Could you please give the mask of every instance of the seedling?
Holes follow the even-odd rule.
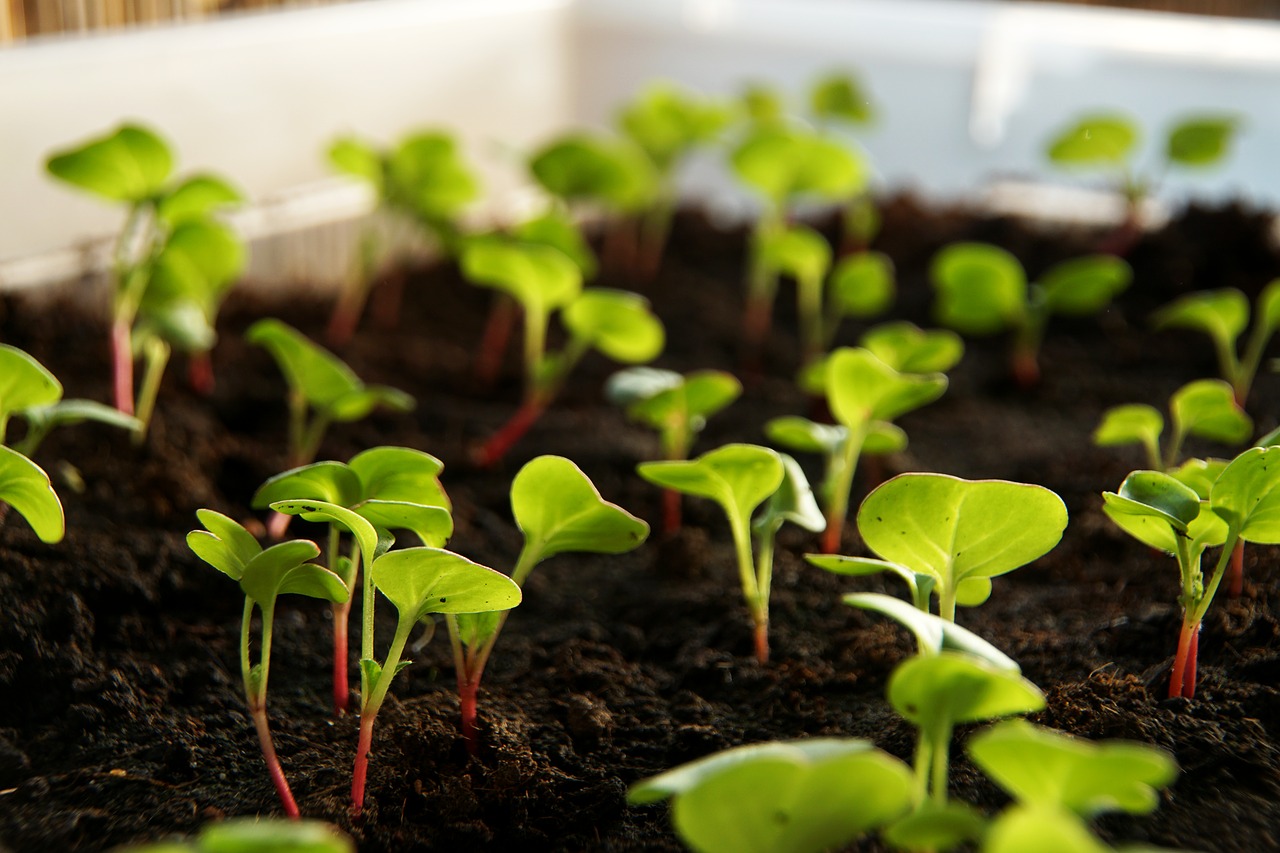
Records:
[[[346,364],[287,324],[269,317],[256,322],[245,333],[245,340],[265,347],[276,362],[288,385],[287,403],[289,411],[289,464],[294,467],[305,465],[315,458],[328,427],[333,422],[350,422],[362,419],[381,406],[403,412],[413,408],[413,398],[398,389],[380,385],[366,386]]]
[[[707,419],[732,403],[741,395],[742,384],[732,375],[722,371],[706,370],[683,375],[670,371],[644,367],[633,367],[614,374],[607,383],[606,396],[614,403],[625,406],[628,419],[646,424],[659,432],[663,458],[667,460],[686,460],[694,439],[704,427]],[[679,491],[664,490],[664,532],[671,535],[681,527],[681,505]]]
[[[54,375],[29,354],[15,347],[0,343],[0,444],[7,444],[7,424],[15,415],[25,421],[26,431],[22,439],[12,445],[15,450],[29,458],[53,427],[89,421],[95,421],[135,432],[141,429],[140,421],[108,406],[89,400],[62,400],[63,387]]]
[[[936,315],[940,323],[968,335],[984,335],[1012,329],[1011,367],[1015,380],[1025,389],[1040,381],[1039,352],[1047,323],[1052,316],[1087,316],[1099,313],[1130,283],[1132,272],[1124,261],[1109,255],[1096,255],[1073,259],[1051,267],[1038,281],[1029,285],[1022,264],[1010,253],[993,245],[978,243],[955,243],[943,249],[933,260],[930,276],[937,292]]]
[[[423,452],[401,447],[378,447],[356,454],[349,463],[319,462],[286,471],[269,479],[255,494],[251,504],[259,510],[281,500],[322,500],[351,511],[373,525],[380,535],[389,535],[391,530],[410,529],[426,546],[444,547],[453,531],[450,503],[437,478],[443,467],[439,460]],[[335,712],[341,716],[349,706],[348,665],[348,628],[352,598],[332,604],[333,662],[333,692]],[[341,552],[340,535],[345,526],[340,521],[330,520],[325,564],[341,577],[348,590],[354,591],[360,564],[359,541],[355,541],[346,556]],[[366,586],[366,593],[372,597],[372,586]],[[364,628],[372,630],[371,621]]]
[[[1143,447],[1149,467],[1153,470],[1172,471],[1178,464],[1186,437],[1195,437],[1237,446],[1247,440],[1253,429],[1252,421],[1236,400],[1231,386],[1220,380],[1196,380],[1177,390],[1170,398],[1169,408],[1173,430],[1164,453],[1159,449],[1166,422],[1159,411],[1147,404],[1126,404],[1106,410],[1093,434],[1094,443],[1099,446],[1119,446],[1139,444]]]
[[[902,762],[859,739],[816,738],[805,740],[762,743],[725,750],[636,783],[629,790],[628,801],[636,806],[672,798],[671,816],[675,831],[690,849],[704,853],[812,853],[844,847],[866,833],[884,825],[906,812],[911,804],[911,772]]]
[[[946,373],[960,361],[964,353],[963,340],[954,332],[944,329],[924,330],[907,321],[894,321],[878,325],[865,332],[859,341],[859,346],[867,350],[897,372],[913,374]],[[827,358],[820,358],[799,373],[798,385],[809,394],[821,395],[825,394]],[[845,260],[858,260],[869,257],[871,252],[860,255],[850,256]]]
[[[1137,471],[1130,474],[1116,493],[1104,492],[1104,511],[1123,530],[1145,544],[1177,557],[1181,579],[1179,601],[1184,615],[1172,671],[1169,695],[1193,698],[1195,690],[1199,631],[1238,541],[1274,544],[1280,541],[1280,447],[1248,449],[1231,461],[1213,483],[1207,500],[1173,476],[1157,471]],[[1206,548],[1223,546],[1206,584],[1200,563]]]
[[[975,606],[984,602],[991,594],[991,579],[1021,567],[1049,552],[1060,540],[1067,523],[1067,510],[1057,494],[1040,486],[997,480],[966,480],[942,474],[908,472],[891,479],[873,491],[859,509],[857,523],[864,542],[881,559],[810,555],[808,561],[828,570],[853,576],[889,571],[901,577],[909,587],[914,605],[929,613],[931,594],[938,596],[940,617],[954,623],[956,605]]]
[[[621,554],[637,548],[648,536],[648,525],[620,507],[604,500],[586,475],[568,459],[555,456],[540,456],[527,463],[513,479],[510,496],[513,516],[525,542],[511,574],[511,582],[520,589],[536,566],[554,555],[567,552]],[[486,665],[509,613],[479,612],[446,616],[457,676],[463,736],[470,752],[475,755],[477,745],[475,730],[478,691]]]
[[[1269,284],[1259,295],[1252,328],[1242,356],[1238,350],[1238,340],[1249,323],[1250,309],[1247,297],[1241,291],[1230,289],[1193,293],[1182,297],[1158,310],[1152,318],[1157,329],[1182,328],[1203,332],[1212,340],[1217,357],[1220,375],[1233,389],[1236,401],[1242,407],[1246,405],[1252,384],[1266,347],[1280,321],[1280,278]]]
[[[824,550],[831,554],[839,550],[855,471],[862,452],[889,453],[906,446],[905,434],[890,423],[895,418],[937,399],[947,388],[947,378],[941,374],[915,374],[899,373],[867,350],[860,348],[840,348],[829,357],[825,371],[827,403],[840,427],[824,429],[798,418],[772,422],[769,428],[771,438],[794,449],[809,450],[820,449],[827,457],[826,475],[820,490],[826,518]]]
[[[640,147],[653,165],[657,185],[653,200],[639,224],[641,249],[639,255],[642,275],[647,278],[656,273],[660,265],[677,201],[676,177],[680,167],[696,149],[714,143],[732,119],[732,111],[728,106],[692,95],[671,84],[657,83],[649,86],[621,110],[617,120],[620,130]]]
[[[0,445],[0,524],[3,523],[8,507],[12,507],[24,517],[41,540],[51,544],[62,540],[65,530],[63,509],[46,473],[39,466],[17,451]]]
[[[375,194],[379,210],[396,222],[408,223],[413,229],[428,236],[437,251],[449,258],[458,252],[461,235],[458,220],[465,208],[480,196],[479,181],[451,135],[438,131],[414,132],[387,150],[350,136],[337,139],[326,152],[333,169],[367,183]],[[329,341],[336,346],[347,342],[354,333],[368,295],[380,254],[374,229],[367,230],[361,242],[361,269],[335,303],[328,330]],[[390,258],[391,271],[382,288],[387,297],[377,307],[383,321],[393,321],[398,314],[404,278],[403,259]]]
[[[1050,140],[1046,152],[1049,160],[1056,166],[1065,170],[1098,173],[1111,182],[1127,203],[1122,224],[1103,242],[1102,251],[1118,255],[1127,254],[1142,231],[1141,206],[1168,167],[1203,169],[1217,165],[1226,157],[1240,123],[1234,116],[1193,115],[1178,121],[1170,130],[1165,140],[1162,161],[1152,173],[1143,176],[1136,170],[1133,160],[1140,133],[1138,125],[1131,117],[1118,113],[1098,113],[1083,115]]]
[[[650,312],[647,301],[634,293],[598,288],[581,291],[581,272],[568,257],[554,248],[491,237],[470,242],[462,256],[462,271],[470,281],[504,291],[516,299],[524,309],[525,390],[522,405],[511,418],[475,455],[481,466],[493,466],[530,427],[554,399],[570,372],[589,350],[595,349],[617,361],[633,364],[645,363],[658,355],[665,342],[662,322]],[[561,352],[546,352],[546,335],[551,313],[559,308],[569,338]]]
[[[691,495],[713,499],[725,511],[732,535],[742,592],[754,624],[754,641],[757,660],[766,664],[769,655],[768,630],[772,554],[755,565],[753,558],[750,517],[759,506],[778,492],[787,476],[789,468],[778,453],[770,449],[748,444],[729,444],[708,452],[691,461],[666,461],[641,463],[637,470],[643,478],[657,485]],[[803,490],[792,483],[797,499],[802,500]],[[809,514],[801,510],[797,516],[806,518]],[[798,471],[798,466],[790,468],[793,473]]]
[[[331,824],[313,820],[283,821],[276,819],[250,818],[231,818],[206,824],[195,839],[189,842],[163,842],[124,849],[124,853],[355,853],[355,846],[351,838]]]
[[[836,71],[823,76],[815,82],[810,92],[810,111],[819,127],[829,128],[840,127],[862,129],[874,123],[877,117],[875,105],[855,75],[847,71]],[[865,252],[880,228],[880,215],[871,196],[865,190],[850,199],[842,212],[843,230],[843,254],[855,256]]]
[[[791,205],[800,200],[815,200],[825,202],[844,202],[862,191],[866,183],[866,166],[859,157],[836,141],[812,132],[770,125],[755,127],[732,154],[731,164],[737,178],[760,196],[763,204],[751,240],[746,311],[744,318],[744,341],[751,352],[758,351],[769,333],[778,278],[771,269],[767,249],[771,236],[784,228]]]
[[[206,355],[214,340],[213,322],[222,294],[243,268],[244,247],[231,231],[213,218],[216,212],[240,203],[241,195],[222,178],[204,173],[179,180],[171,180],[174,158],[169,145],[154,132],[140,125],[126,124],[109,133],[49,157],[45,167],[51,176],[127,209],[126,220],[112,251],[112,341],[115,407],[124,414],[135,414],[133,363],[137,351],[147,359],[146,375],[135,407],[145,429],[172,346],[195,353],[207,371]],[[211,375],[203,375],[201,385],[211,383]]]
[[[241,672],[245,698],[271,778],[288,817],[298,819],[299,811],[275,751],[268,723],[266,702],[276,598],[281,594],[294,593],[335,602],[344,601],[350,594],[340,578],[323,567],[307,562],[320,553],[313,542],[296,540],[280,543],[264,550],[243,527],[231,519],[212,510],[202,509],[196,515],[205,529],[189,532],[186,542],[196,555],[240,584],[245,596],[240,639]],[[251,663],[251,624],[255,606],[260,614],[259,662]]]

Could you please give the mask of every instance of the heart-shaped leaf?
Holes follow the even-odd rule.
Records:
[[[454,138],[445,132],[412,133],[396,146],[387,159],[387,173],[396,202],[426,220],[451,220],[480,195],[480,183],[463,157]]]
[[[1221,544],[1227,535],[1226,524],[1213,513],[1204,511],[1202,500],[1194,489],[1168,474],[1156,471],[1135,471],[1126,478],[1117,493],[1104,492],[1104,512],[1123,530],[1148,546],[1173,554],[1178,551],[1178,536],[1190,536],[1195,559],[1206,546]]]
[[[996,246],[979,243],[957,243],[946,247],[934,258],[930,271],[931,280],[938,293],[934,312],[942,324],[966,334],[990,334],[1021,322],[1027,311],[1027,281],[1022,265],[1012,254]]]
[[[943,652],[936,655],[920,656],[905,661],[891,675],[888,687],[888,699],[897,712],[932,738],[937,734],[949,732],[954,725],[976,722],[1039,711],[1045,706],[1044,695],[1036,686],[1015,671],[997,667],[977,657],[949,652]]]
[[[295,389],[312,405],[326,410],[336,401],[363,388],[363,384],[346,364],[287,324],[273,318],[266,318],[253,323],[245,333],[245,340],[264,347],[272,354],[291,388]]]
[[[332,825],[314,820],[290,821],[281,819],[267,820],[256,818],[232,818],[207,824],[201,830],[196,853],[355,853],[355,845],[348,836]],[[149,853],[160,853],[149,848]]]
[[[1217,164],[1225,157],[1240,124],[1239,118],[1227,116],[1194,116],[1181,121],[1170,131],[1167,142],[1166,155],[1171,162],[1190,167],[1207,167]]]
[[[1191,435],[1228,444],[1238,444],[1247,440],[1252,432],[1253,426],[1251,418],[1236,402],[1232,388],[1225,381],[1214,379],[1192,381],[1176,391],[1171,398],[1170,407],[1173,425],[1179,435]]]
[[[551,312],[568,304],[578,296],[582,286],[582,272],[572,259],[557,249],[546,245],[518,243],[506,238],[491,237],[468,240],[459,259],[463,275],[473,283],[501,290],[516,299],[526,311],[538,318],[547,318]]]
[[[1008,808],[993,821],[987,833],[982,847],[983,853],[1023,853],[1028,850],[1057,851],[1064,853],[1108,853],[1113,850],[1094,837],[1085,822],[1071,813],[1056,809],[1038,808],[1018,805]],[[1132,853],[1138,853],[1151,848],[1138,848]]]
[[[845,426],[818,423],[799,416],[785,416],[768,421],[765,426],[765,435],[772,442],[794,451],[815,453],[830,455],[837,453],[847,439],[849,432]]]
[[[1280,447],[1248,449],[1227,465],[1212,486],[1209,504],[1215,515],[1221,518],[1246,541],[1264,544],[1280,544]]]
[[[449,500],[439,482],[439,476],[444,467],[442,461],[427,453],[406,447],[380,446],[363,451],[350,459],[348,466],[359,478],[364,498],[408,502],[450,508]]]
[[[288,499],[271,503],[271,509],[287,515],[297,515],[308,521],[319,521],[338,524],[351,532],[360,548],[366,568],[374,561],[379,552],[379,535],[373,524],[353,510],[328,502],[316,500],[299,500]]]
[[[924,330],[906,320],[878,325],[864,334],[859,343],[891,367],[902,373],[944,373],[956,365],[963,356],[964,346],[961,337],[948,330]]]
[[[520,242],[544,245],[557,249],[570,258],[579,267],[584,282],[593,279],[597,272],[597,262],[593,251],[576,223],[564,209],[553,207],[538,216],[521,222],[512,229],[512,236]]]
[[[408,530],[414,533],[425,546],[443,547],[452,535],[454,527],[452,515],[447,508],[400,501],[368,500],[358,506],[355,511],[380,530]]]
[[[786,454],[779,454],[784,468],[784,477],[779,487],[767,500],[753,524],[758,529],[777,529],[785,522],[789,522],[811,532],[819,532],[825,529],[826,521],[802,468],[792,457]]]
[[[731,120],[730,110],[724,105],[703,99],[667,83],[660,82],[648,86],[625,107],[618,119],[619,127],[646,152],[660,170],[666,172],[673,168],[678,160],[696,146],[713,141]]]
[[[384,179],[383,159],[381,153],[373,146],[354,137],[349,136],[336,139],[329,147],[326,153],[329,164],[339,172],[364,180],[381,193]]]
[[[824,76],[815,83],[810,93],[810,109],[818,120],[836,120],[857,125],[869,124],[874,120],[876,111],[868,95],[857,79],[849,72],[836,72]]]
[[[516,475],[511,486],[511,505],[516,524],[525,536],[526,545],[540,560],[565,551],[616,554],[632,550],[647,538],[648,524],[620,507],[604,500],[586,475],[570,460],[556,456],[540,456],[526,464]]]
[[[1152,321],[1157,329],[1186,328],[1200,331],[1210,336],[1218,347],[1233,349],[1237,339],[1247,326],[1250,312],[1248,298],[1237,289],[1222,289],[1188,294],[1164,306],[1153,315]]]
[[[313,542],[302,540],[289,540],[265,549],[246,564],[240,585],[246,596],[265,608],[269,608],[278,595],[290,593],[305,595],[336,603],[346,602],[350,594],[342,579],[328,569],[306,562],[319,555],[319,549]]]
[[[834,141],[814,133],[776,126],[757,127],[732,153],[731,164],[738,178],[764,195],[774,207],[781,209],[790,199],[807,196],[824,201],[838,201],[853,196],[865,187],[867,176],[866,165],[853,152]]]
[[[1109,304],[1115,296],[1127,288],[1132,280],[1132,270],[1125,261],[1112,255],[1103,254],[1076,258],[1052,266],[1037,282],[1049,313],[1070,316],[1085,316],[1097,314]]]
[[[10,415],[35,407],[49,406],[61,399],[63,391],[61,383],[33,357],[21,349],[0,343],[0,443],[4,443],[3,422]]]
[[[728,444],[703,454],[693,461],[666,461],[641,463],[637,469],[642,477],[658,486],[714,500],[724,508],[732,525],[745,527],[756,507],[776,491],[781,484],[784,474],[784,468],[779,454],[771,449],[749,444]]]
[[[41,540],[47,543],[52,543],[62,540],[65,530],[63,509],[46,473],[33,462],[10,448],[0,446],[0,503],[8,504],[24,517]]]
[[[352,507],[364,497],[362,484],[358,475],[348,466],[336,461],[323,461],[292,469],[273,476],[264,483],[253,496],[251,504],[255,509],[261,509],[281,500],[319,500],[345,507]]]
[[[650,310],[648,300],[637,294],[624,291],[599,288],[592,288],[583,292],[563,309],[562,318],[565,326],[575,338],[598,350],[616,361],[635,364],[650,361],[661,352],[665,343],[665,334],[663,324]]]
[[[333,420],[339,422],[349,422],[362,419],[380,407],[402,412],[411,411],[415,405],[414,398],[401,390],[387,386],[372,385],[361,387],[337,398],[326,407],[319,407]]]
[[[1138,139],[1138,131],[1133,122],[1123,115],[1113,114],[1094,114],[1081,117],[1050,142],[1047,152],[1051,161],[1060,166],[1069,167],[1119,167],[1127,161]]]
[[[828,403],[836,420],[851,430],[861,430],[871,420],[890,420],[935,400],[945,392],[948,382],[943,374],[906,374],[898,372],[864,348],[845,348],[837,349],[828,359],[826,373]]]
[[[192,551],[203,560],[238,582],[243,576],[245,568],[253,558],[262,552],[262,548],[254,537],[241,525],[225,515],[209,509],[199,509],[196,516],[206,530],[188,532],[186,540]]]
[[[597,201],[616,211],[635,211],[650,203],[657,189],[657,175],[654,166],[641,149],[628,139],[609,138],[601,135],[574,134],[553,141],[534,155],[530,162],[530,169],[536,181],[553,195],[570,202],[582,200]]]
[[[103,136],[92,139],[75,148],[53,154],[45,164],[49,173],[61,180],[110,200],[131,203],[139,203],[159,196],[172,171],[173,159],[168,145],[152,131],[139,125],[126,124]]]
[[[845,256],[838,261],[832,271],[828,286],[832,309],[841,317],[867,318],[880,315],[890,307],[895,295],[895,282],[893,261],[881,252],[866,251]]]
[[[411,619],[416,621],[431,613],[473,613],[508,610],[521,602],[521,589],[507,576],[448,551],[427,547],[416,547],[389,552],[373,562],[372,583],[396,606],[402,620]]]
[[[967,842],[975,842],[981,839],[987,828],[988,821],[970,806],[955,801],[943,803],[929,800],[919,806],[912,812],[894,823],[884,831],[883,836],[895,848],[905,850],[949,850]]]
[[[815,230],[806,226],[792,225],[767,231],[761,235],[759,248],[762,260],[771,270],[786,275],[798,282],[820,283],[826,275],[832,260],[832,249],[825,239]]]
[[[1144,445],[1150,459],[1159,460],[1159,440],[1164,427],[1164,418],[1157,409],[1145,404],[1127,404],[1114,407],[1105,411],[1092,437],[1096,446],[1116,446],[1136,443]]]
[[[240,192],[221,177],[213,174],[205,173],[187,177],[165,195],[157,206],[157,215],[173,226],[191,220],[202,220],[223,209],[240,205],[244,200]]]

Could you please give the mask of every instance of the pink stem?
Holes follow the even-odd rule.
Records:
[[[188,382],[192,389],[202,396],[210,396],[213,392],[215,384],[215,378],[210,352],[204,352],[194,353],[190,356],[188,366]]]
[[[478,703],[477,698],[479,683],[478,677],[470,678],[459,672],[458,679],[458,688],[460,704],[461,730],[468,753],[473,756],[477,755],[478,745],[478,740],[476,732],[476,724]]]
[[[1197,670],[1199,626],[1197,626],[1191,641],[1187,657],[1187,664],[1182,695],[1186,698],[1190,699],[1194,698],[1197,681]]]
[[[261,749],[272,780],[287,816],[294,820],[299,819],[300,813],[282,769],[274,747],[268,724],[265,706],[251,708],[251,713],[259,739]]]
[[[134,415],[133,374],[133,360],[130,324],[118,321],[112,325],[112,346],[114,373],[114,393],[116,409],[127,415]]]
[[[268,524],[268,532],[271,539],[277,541],[283,539],[291,522],[292,516],[284,513],[273,512]]]
[[[475,454],[475,464],[485,468],[492,466],[502,459],[510,449],[529,429],[538,419],[546,407],[537,400],[531,400],[524,403],[498,432],[493,435]]]
[[[332,634],[333,638],[333,695],[335,716],[343,716],[350,705],[350,695],[348,671],[348,625],[351,599],[343,604],[332,606],[333,622]]]
[[[362,815],[367,771],[367,764],[376,712],[366,714],[362,716],[360,725],[357,749],[352,777],[351,800],[351,812],[354,819]]]
[[[827,519],[827,523],[822,540],[822,552],[828,554],[836,554],[840,552],[844,522],[844,518],[836,518],[829,515]]]
[[[491,386],[497,379],[518,312],[518,306],[512,298],[504,294],[499,294],[491,307],[475,362],[475,373],[477,381],[486,386]]]
[[[769,647],[768,626],[768,622],[755,624],[754,640],[756,658],[761,665],[768,664],[770,651]]]
[[[681,495],[677,490],[667,489],[663,491],[663,525],[664,533],[669,536],[678,532],[682,525],[682,504]]]
[[[1228,597],[1237,598],[1243,594],[1244,575],[1244,567],[1243,563],[1244,553],[1244,540],[1238,540],[1234,548],[1229,565],[1227,577],[1228,587]]]
[[[1180,633],[1177,650],[1174,660],[1168,694],[1170,698],[1187,695],[1194,695],[1194,668],[1190,672],[1190,681],[1188,681],[1188,660],[1191,654],[1192,645],[1200,626],[1191,624],[1184,620]]]
[[[1020,348],[1013,353],[1011,368],[1016,385],[1022,390],[1026,391],[1036,387],[1040,381],[1041,373],[1036,353],[1032,350]]]

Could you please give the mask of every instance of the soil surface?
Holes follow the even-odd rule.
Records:
[[[781,534],[772,602],[772,663],[756,664],[724,515],[707,501],[685,500],[685,528],[622,557],[557,556],[536,570],[499,643],[480,694],[480,755],[470,759],[461,741],[449,648],[441,630],[399,677],[375,728],[365,817],[350,821],[346,805],[358,720],[329,712],[327,607],[286,597],[278,614],[269,706],[276,745],[304,815],[338,822],[367,850],[678,850],[663,806],[627,807],[624,792],[633,781],[726,746],[816,735],[861,736],[908,760],[915,737],[884,700],[887,675],[913,648],[905,630],[841,604],[840,594],[864,588],[903,594],[891,581],[843,579],[804,564],[817,539],[789,527]],[[225,815],[280,814],[240,692],[237,647],[242,598],[235,584],[191,555],[183,540],[202,506],[248,521],[253,490],[285,465],[284,383],[267,355],[241,340],[242,329],[265,312],[321,337],[329,303],[304,294],[269,302],[237,295],[224,310],[212,398],[189,391],[180,358],[169,370],[150,441],[140,448],[115,432],[80,426],[53,434],[37,452],[66,505],[68,536],[48,547],[12,512],[0,535],[0,847],[13,851],[87,851],[190,832]],[[1104,407],[1141,400],[1163,409],[1173,389],[1216,371],[1208,339],[1150,331],[1149,311],[1180,292],[1233,285],[1254,294],[1280,271],[1263,213],[1233,207],[1187,210],[1134,248],[1135,285],[1103,317],[1051,324],[1043,352],[1041,385],[1021,392],[1007,379],[1006,338],[972,340],[944,398],[901,420],[911,447],[881,464],[877,476],[915,470],[1036,482],[1060,493],[1072,517],[1061,546],[1027,568],[998,579],[990,602],[958,618],[1018,660],[1049,701],[1035,721],[1093,738],[1131,738],[1172,750],[1183,771],[1152,817],[1103,819],[1105,838],[1205,850],[1252,851],[1280,848],[1280,550],[1249,548],[1244,596],[1214,604],[1201,639],[1201,685],[1195,700],[1164,698],[1179,624],[1176,565],[1118,532],[1102,514],[1100,494],[1143,463],[1136,450],[1093,448],[1089,436]],[[366,325],[342,354],[365,380],[397,385],[417,397],[417,410],[331,428],[320,458],[344,459],[375,444],[404,444],[439,456],[457,519],[453,550],[508,571],[521,545],[506,498],[511,478],[527,459],[547,453],[571,457],[609,499],[657,523],[661,496],[633,472],[637,463],[658,455],[657,437],[602,401],[601,385],[616,366],[589,356],[553,407],[497,469],[474,470],[468,450],[499,427],[520,399],[514,353],[498,386],[484,389],[470,371],[491,296],[439,267],[414,274],[397,329]],[[667,325],[669,341],[659,367],[737,369],[743,236],[684,214],[657,280],[640,284],[606,271],[600,283],[643,290]],[[927,211],[905,195],[884,201],[885,229],[876,244],[898,263],[900,295],[893,315],[928,323],[928,259],[953,239],[985,239],[1016,251],[1033,275],[1096,244],[1102,235],[1052,230],[963,211]],[[63,380],[69,396],[109,399],[107,330],[80,290],[51,300],[8,295],[0,301],[0,339],[29,350]],[[736,404],[710,422],[694,452],[736,440],[762,443],[765,420],[812,409],[789,380],[797,365],[791,288],[784,285],[763,370]],[[951,794],[994,812],[1004,798],[964,757],[958,732]],[[1260,435],[1280,423],[1280,378],[1264,369],[1249,403]],[[380,650],[391,632],[392,607],[379,609]],[[839,339],[852,344],[863,328],[849,323]],[[845,552],[860,552],[854,532],[846,531]],[[1228,449],[1193,445],[1191,452],[1225,455]],[[813,478],[820,460],[802,459]]]

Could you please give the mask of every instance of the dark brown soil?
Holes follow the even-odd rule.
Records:
[[[279,614],[269,706],[277,745],[304,814],[343,824],[366,850],[677,850],[663,807],[628,808],[624,791],[635,780],[721,748],[768,739],[823,735],[862,736],[907,759],[914,737],[883,699],[887,674],[912,648],[897,626],[842,605],[841,592],[871,588],[900,593],[891,583],[837,578],[802,563],[816,540],[788,529],[781,538],[773,600],[773,663],[756,664],[723,516],[708,502],[686,501],[686,529],[619,558],[560,555],[537,570],[503,635],[480,696],[481,755],[470,760],[460,740],[448,645],[438,636],[398,679],[375,732],[366,817],[352,824],[346,806],[357,721],[328,714],[327,610],[309,601],[287,601]],[[37,454],[65,500],[69,534],[59,546],[44,546],[13,513],[0,534],[0,846],[16,852],[89,850],[185,832],[222,816],[279,813],[240,694],[236,645],[242,598],[233,584],[192,556],[183,540],[201,506],[248,520],[253,489],[285,465],[282,382],[266,355],[240,340],[243,327],[265,311],[320,336],[327,305],[303,296],[268,303],[237,296],[225,311],[213,398],[196,397],[172,368],[149,444],[135,449],[123,436],[79,426],[51,437]],[[1178,626],[1176,566],[1115,531],[1100,511],[1100,494],[1142,463],[1137,453],[1093,448],[1088,437],[1104,407],[1134,400],[1162,406],[1176,386],[1215,371],[1208,341],[1149,332],[1147,312],[1177,292],[1232,285],[1254,292],[1280,272],[1263,214],[1232,207],[1189,210],[1133,251],[1137,280],[1120,305],[1096,320],[1054,324],[1045,343],[1042,385],[1019,393],[1006,378],[1003,340],[972,341],[944,399],[902,420],[912,445],[883,471],[924,470],[1043,483],[1062,494],[1072,518],[1061,546],[1034,565],[999,580],[990,603],[959,618],[1013,656],[1050,699],[1038,721],[1087,736],[1132,738],[1171,749],[1183,770],[1153,817],[1104,820],[1107,837],[1207,850],[1256,851],[1280,847],[1280,600],[1275,549],[1250,549],[1244,597],[1215,606],[1201,639],[1202,685],[1194,701],[1163,699]],[[339,460],[374,444],[405,444],[440,456],[458,520],[452,548],[490,566],[509,568],[519,547],[505,492],[522,462],[548,452],[575,459],[607,498],[656,521],[660,495],[634,474],[635,464],[657,453],[655,437],[600,400],[610,363],[590,357],[557,403],[497,471],[472,470],[467,449],[499,426],[519,399],[514,363],[497,389],[479,389],[468,371],[490,296],[442,268],[416,276],[398,330],[365,329],[344,354],[366,380],[393,383],[417,396],[417,411],[333,428],[323,453]],[[685,215],[660,278],[645,288],[670,331],[661,367],[735,369],[743,239]],[[1018,252],[1033,272],[1086,249],[1098,235],[1050,233],[1021,223],[958,212],[925,212],[909,196],[889,200],[881,245],[900,265],[899,315],[928,322],[927,262],[940,245],[958,238],[992,240]],[[109,398],[105,325],[68,297],[46,306],[15,296],[0,300],[0,339],[30,350],[64,380],[70,396]],[[796,364],[789,289],[784,291],[764,374],[699,439],[698,452],[732,440],[761,442],[766,418],[809,410],[788,379]],[[952,794],[994,810],[1002,798],[957,752]],[[1280,423],[1280,378],[1264,371],[1249,403],[1261,433]]]

